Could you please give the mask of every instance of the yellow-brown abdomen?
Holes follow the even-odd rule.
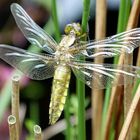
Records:
[[[66,99],[67,94],[69,85],[70,77],[70,68],[67,66],[63,65],[59,65],[59,67],[58,65],[55,71],[53,82],[52,92],[50,105],[49,114],[49,122],[50,124],[54,124],[59,118],[61,114],[61,113],[63,110]]]

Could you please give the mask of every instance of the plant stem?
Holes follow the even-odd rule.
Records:
[[[39,125],[35,125],[34,128],[34,132],[35,140],[42,140],[42,134],[41,127]]]
[[[125,31],[127,23],[129,16],[130,9],[131,3],[131,1],[129,0],[121,0],[120,3],[119,14],[117,28],[117,33],[119,33]]]
[[[20,101],[19,96],[19,84],[20,76],[18,75],[14,75],[12,78],[12,106],[11,104],[12,110],[12,115],[15,116],[16,120],[16,132],[17,130],[16,135],[17,139],[19,139],[20,135],[20,127],[19,112],[19,99]]]
[[[136,110],[136,108],[139,102],[140,96],[140,84],[139,86],[136,93],[132,102],[127,116],[125,120],[124,124],[120,133],[120,135],[118,139],[118,140],[122,140],[126,139],[126,137],[128,133],[130,126],[132,122],[133,117]]]
[[[55,38],[57,42],[60,41],[60,34],[59,25],[57,13],[56,2],[56,0],[52,0],[52,15],[54,26],[55,31],[54,29],[55,37]]]
[[[82,30],[84,34],[87,30],[89,17],[90,5],[90,0],[84,0],[83,3],[83,9],[82,22]]]
[[[85,125],[85,85],[79,81],[77,78],[77,87],[78,101],[78,140],[85,140],[86,139],[85,134],[86,134]]]
[[[117,28],[117,33],[119,33],[125,31],[126,29],[127,24],[129,16],[131,4],[131,1],[129,0],[121,0],[120,3],[119,14]],[[115,65],[118,61],[119,57],[117,55],[114,59],[114,60]]]
[[[76,88],[77,88],[76,90],[78,97],[78,140],[85,140],[86,138],[86,134],[85,119],[85,85],[80,81],[78,80],[80,79],[77,79],[76,84],[77,85]],[[88,20],[89,16],[90,4],[90,0],[84,0],[83,3],[83,8],[82,23],[82,30],[84,34],[87,30]],[[83,60],[84,60],[84,58],[80,58]]]
[[[32,119],[35,123],[39,123],[39,103],[33,100],[32,102],[31,100],[29,107],[30,111],[30,115],[31,121]]]
[[[93,88],[92,93],[92,127],[93,131],[92,135],[93,135],[92,139],[100,139],[101,135],[101,127],[103,106],[103,90],[98,90]],[[95,33],[95,38],[96,40],[100,40],[104,38],[105,38],[106,34],[106,13],[107,5],[106,7],[107,3],[106,0],[96,0],[96,16]],[[103,58],[98,59],[98,57],[96,57],[95,60],[95,64],[103,63]],[[96,80],[93,79],[93,83],[96,88],[97,83]],[[99,50],[97,49],[94,51],[99,52]],[[94,75],[94,72],[93,73]]]
[[[65,136],[65,140],[72,140],[71,132],[71,128],[70,115],[70,109],[69,111],[70,107],[70,103],[69,99],[70,101],[69,96],[68,94],[67,98],[64,111],[65,115],[66,123],[66,129],[65,134],[66,132]]]
[[[8,117],[9,131],[10,140],[19,140],[19,138],[17,138],[17,134],[15,133],[17,133],[16,128],[17,130],[16,124],[16,120],[15,116],[11,115]]]

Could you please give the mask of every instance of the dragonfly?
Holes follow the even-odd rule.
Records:
[[[28,77],[35,80],[42,80],[47,79],[53,77],[52,88],[52,92],[50,101],[49,112],[49,123],[54,125],[59,118],[63,110],[65,103],[69,86],[70,79],[72,70],[78,79],[85,83],[89,88],[103,89],[109,86],[110,87],[118,85],[123,85],[128,83],[131,81],[124,82],[124,77],[129,77],[133,79],[140,78],[140,68],[135,66],[130,65],[126,65],[108,64],[104,63],[100,64],[97,64],[89,60],[93,60],[97,57],[110,58],[121,55],[123,52],[128,54],[132,53],[134,49],[138,47],[140,43],[140,28],[137,28],[112,36],[100,41],[82,41],[81,39],[83,35],[81,25],[78,23],[67,24],[65,28],[65,33],[62,37],[61,41],[58,43],[46,32],[34,22],[31,18],[19,4],[13,3],[11,6],[11,11],[13,15],[18,26],[30,43],[42,49],[46,53],[35,53],[24,50],[10,45],[0,44],[0,58],[7,62],[12,66],[24,73]],[[85,60],[78,60],[81,56],[85,58]],[[93,80],[96,81],[96,86],[94,86]],[[120,78],[119,82],[117,79],[118,75]],[[94,51],[98,48],[98,52]]]

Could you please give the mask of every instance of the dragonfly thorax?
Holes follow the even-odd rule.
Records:
[[[55,54],[57,61],[58,64],[62,63],[61,64],[63,63],[67,63],[70,59],[70,55],[71,57],[70,53],[69,53],[65,50],[61,51],[63,50],[59,51],[56,51]]]
[[[76,39],[76,35],[72,33],[69,34],[64,36],[63,37],[61,41],[57,47],[57,49],[55,53],[56,59],[57,59],[59,63],[64,62],[64,63],[68,62],[71,55],[69,52],[69,47],[70,47],[74,44]]]
[[[76,36],[74,34],[71,34],[67,35],[63,36],[63,37],[60,43],[59,42],[58,50],[63,51],[63,50],[67,50],[71,45],[73,45],[76,39]]]

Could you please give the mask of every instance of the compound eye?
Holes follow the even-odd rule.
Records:
[[[79,31],[77,31],[76,34],[76,36],[80,36],[82,33]]]
[[[65,34],[69,34],[72,29],[72,25],[71,24],[67,24],[69,25],[66,25],[64,32],[65,30]]]
[[[76,32],[76,36],[80,36],[82,33],[82,29],[80,28],[75,31]]]
[[[82,33],[81,25],[78,23],[76,23],[75,28],[75,30],[76,36],[80,36]]]

